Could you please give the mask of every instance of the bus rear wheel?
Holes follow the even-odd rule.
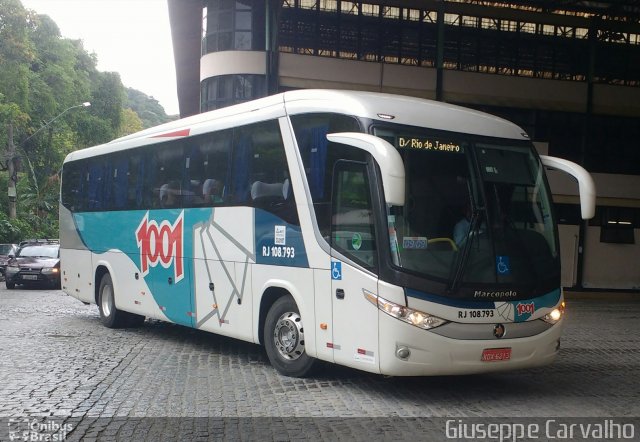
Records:
[[[98,304],[101,320],[104,325],[109,328],[117,328],[136,327],[144,323],[145,317],[143,316],[122,311],[116,308],[115,303],[114,291],[111,277],[109,273],[106,273],[101,280],[99,288]]]
[[[316,360],[308,355],[305,350],[305,340],[303,323],[297,305],[291,296],[285,296],[278,299],[271,307],[266,317],[264,331],[265,348],[270,362],[278,372],[286,376],[295,377],[303,377],[310,374],[315,364]]]

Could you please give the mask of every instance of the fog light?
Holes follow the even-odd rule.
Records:
[[[402,346],[396,349],[396,356],[400,359],[404,360],[408,359],[411,353],[408,347],[404,346]]]

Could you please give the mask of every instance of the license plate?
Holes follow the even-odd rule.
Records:
[[[36,275],[22,275],[22,279],[25,280],[38,280],[38,276]]]
[[[481,360],[484,362],[505,361],[511,359],[511,354],[512,348],[492,348],[483,350]]]

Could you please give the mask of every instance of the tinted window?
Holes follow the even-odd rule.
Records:
[[[337,250],[366,267],[373,269],[376,265],[376,247],[373,212],[372,207],[369,181],[367,172],[366,164],[342,161],[338,161],[335,169],[332,220],[331,245]]]
[[[227,130],[204,135],[189,141],[186,148],[186,160],[187,182],[194,197],[184,202],[188,206],[210,206],[223,205],[228,200],[229,186],[230,155],[232,144],[233,130]]]
[[[243,205],[265,210],[273,213],[289,223],[297,224],[298,220],[286,157],[278,121],[270,121],[162,143],[133,150],[66,163],[63,170],[62,203],[73,212],[109,210],[134,210],[231,205]]]
[[[231,181],[231,188],[232,194],[229,199],[235,204],[247,205],[271,212],[290,223],[298,224],[297,212],[282,139],[277,121],[269,121],[235,129],[234,134],[233,165],[233,173]]]
[[[158,197],[152,207],[157,208],[174,208],[183,206],[183,199],[189,195],[189,189],[185,188],[183,180],[185,166],[185,162],[181,143],[172,142],[155,149],[151,158],[151,172],[153,175],[153,194]]]
[[[333,172],[336,161],[341,159],[357,161],[366,161],[366,152],[353,147],[331,143],[327,140],[326,135],[330,133],[349,132],[361,132],[360,126],[355,118],[349,116],[337,114],[318,113],[314,114],[293,115],[291,118],[299,150],[301,154],[319,228],[324,237],[328,238],[330,230],[330,220],[331,189]]]
[[[65,164],[63,170],[63,175],[61,191],[61,201],[64,206],[73,212],[83,210],[83,199],[84,195],[82,191],[84,182],[83,177],[83,163],[77,161],[75,162],[70,162]]]

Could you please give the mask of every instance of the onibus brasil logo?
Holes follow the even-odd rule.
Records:
[[[143,277],[147,275],[151,267],[156,267],[159,263],[163,268],[168,268],[174,263],[174,274],[176,283],[183,279],[184,275],[183,258],[183,228],[184,212],[183,210],[173,224],[164,219],[159,225],[155,220],[149,220],[149,212],[147,211],[136,231],[136,237],[137,243],[140,253],[140,267]]]

